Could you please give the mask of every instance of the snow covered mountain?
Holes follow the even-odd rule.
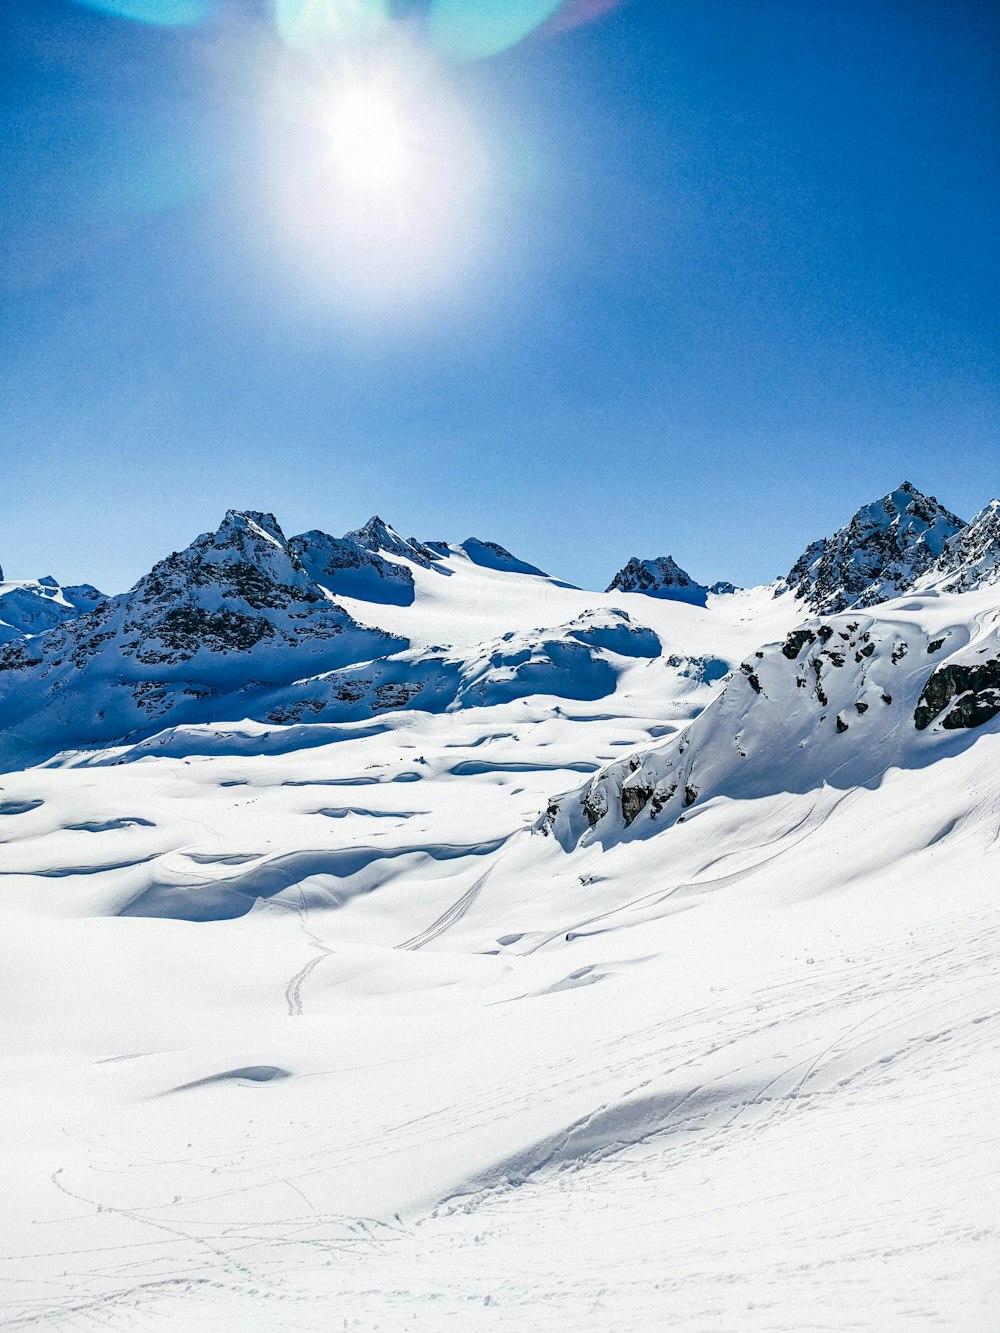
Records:
[[[789,590],[815,613],[839,612],[851,607],[869,607],[907,591],[938,562],[947,542],[964,527],[963,521],[904,480],[894,491],[861,507],[846,525],[829,537],[812,542],[793,565],[779,591]]]
[[[90,584],[61,586],[51,575],[37,580],[5,580],[0,568],[0,644],[25,636],[42,633],[96,607],[105,596]]]
[[[994,504],[929,555],[949,523],[901,488],[855,535],[797,596],[744,588],[696,600],[569,587],[491,543],[406,540],[380,518],[341,538],[316,531],[286,538],[271,514],[242,511],[160,563],[131,590],[44,632],[0,646],[0,956],[6,1034],[0,1058],[0,1323],[5,1327],[324,1333],[332,1326],[482,1333],[658,1333],[663,1328],[784,1333],[816,1328],[992,1327],[1000,1252],[995,1199],[997,848],[1000,835],[1000,610]],[[814,613],[805,597],[871,597],[913,574],[899,597]],[[894,563],[888,583],[873,563],[880,542]]]
[[[968,591],[1000,581],[1000,500],[993,499],[966,525],[962,527],[948,540],[926,578],[929,586],[940,586],[947,591]]]
[[[315,530],[287,540],[272,514],[230,511],[221,526],[160,563],[127,594],[110,599],[44,637],[16,640],[0,650],[0,721],[4,756],[113,741],[179,723],[251,719],[278,724],[357,720],[402,707],[438,711],[539,694],[591,700],[614,692],[620,672],[637,657],[658,658],[662,647],[655,633],[620,610],[579,607],[565,624],[495,633],[483,643],[454,648],[434,642],[410,643],[408,618],[394,621],[394,630],[369,629],[363,622],[384,608],[413,606],[417,575],[431,583],[456,576],[465,587],[523,577],[559,584],[496,544],[471,539],[455,546],[404,539],[379,517],[341,539]]]
[[[709,588],[699,584],[668,555],[650,559],[631,558],[627,563],[614,577],[607,592],[621,591],[687,602],[696,605],[705,605]]]
[[[97,607],[38,637],[14,640],[0,648],[0,720],[8,745],[84,744],[121,737],[138,728],[196,717],[245,715],[254,695],[301,676],[367,659],[405,646],[406,642],[362,626],[315,581],[270,514],[230,511],[216,532],[201,535],[189,547],[162,560],[130,592],[101,602]]]

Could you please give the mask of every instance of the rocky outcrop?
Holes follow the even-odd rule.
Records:
[[[429,545],[413,538],[405,539],[379,516],[375,515],[361,528],[345,534],[343,541],[370,552],[387,554],[401,557],[425,568],[430,568],[440,560],[440,554]]]
[[[914,714],[914,724],[919,731],[925,729],[934,721],[940,719],[940,726],[947,730],[974,728],[982,725],[1000,714],[1000,659],[994,658],[985,661],[972,663],[948,663],[936,669],[926,683]]]
[[[795,562],[779,592],[789,590],[817,613],[836,613],[852,607],[869,607],[912,589],[916,582],[937,564],[947,542],[965,527],[963,521],[905,480],[897,489],[859,509],[847,525],[829,537],[812,543]]]
[[[634,836],[671,826],[693,806],[715,797],[758,798],[780,790],[807,791],[829,784],[856,786],[876,781],[890,764],[907,762],[912,747],[919,747],[918,732],[940,715],[943,729],[977,725],[1000,712],[1000,656],[977,640],[971,648],[966,627],[945,625],[932,634],[917,624],[850,613],[809,622],[792,630],[782,642],[765,645],[749,656],[704,710],[677,736],[606,766],[582,787],[552,801],[536,829],[554,833],[567,849],[583,839]],[[956,667],[951,659],[971,653],[990,659]],[[927,682],[927,657],[939,655],[944,660]]]
[[[632,557],[624,567],[616,574],[607,590],[642,594],[670,600],[676,600],[702,606],[706,605],[708,588],[699,584],[668,555],[651,559]]]
[[[968,591],[1000,582],[1000,500],[994,498],[972,520],[949,539],[931,570],[929,582],[945,591]]]

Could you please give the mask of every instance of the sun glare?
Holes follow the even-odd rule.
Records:
[[[342,94],[333,109],[329,124],[337,167],[345,185],[354,191],[378,193],[392,191],[405,180],[412,162],[408,134],[397,109],[386,95],[377,89],[355,87]]]
[[[366,307],[397,310],[455,288],[488,241],[489,174],[485,155],[473,125],[436,60],[401,42],[384,50],[307,58],[291,52],[267,72],[271,111],[265,143],[268,193],[285,251],[310,307],[330,301],[356,312]]]

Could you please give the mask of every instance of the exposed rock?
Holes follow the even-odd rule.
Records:
[[[682,601],[702,606],[706,605],[708,589],[694,581],[669,555],[652,559],[631,558],[625,566],[615,576],[608,588],[608,592],[616,591],[638,593],[665,599]]]
[[[993,499],[972,520],[949,539],[931,571],[929,582],[948,591],[966,591],[1000,582],[1000,499]]]
[[[799,655],[803,647],[816,641],[816,632],[807,627],[792,630],[788,635],[781,649],[784,656],[790,660],[795,660]]]
[[[1000,658],[976,663],[950,663],[938,667],[926,682],[914,714],[914,723],[918,730],[923,730],[940,716],[943,729],[957,729],[979,727],[1000,713]]]
[[[623,787],[621,798],[622,814],[625,825],[630,825],[647,804],[652,796],[654,790],[649,786],[636,786]]]
[[[905,481],[897,489],[858,510],[848,524],[829,537],[812,543],[792,566],[784,585],[818,613],[841,612],[852,606],[868,607],[907,591],[938,562],[947,542],[964,527],[963,521],[939,504],[937,500],[922,493]]]

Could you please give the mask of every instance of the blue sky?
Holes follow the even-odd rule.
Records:
[[[10,576],[54,575],[119,591],[234,507],[271,508],[289,533],[317,526],[339,534],[377,511],[406,533],[430,539],[491,538],[571,581],[602,588],[629,556],[670,553],[697,578],[760,582],[784,571],[806,543],[906,477],[966,517],[1000,489],[997,240],[1000,32],[990,0],[628,0],[573,26],[556,18],[504,51],[482,54],[444,43],[420,0],[395,6],[391,24],[342,44],[287,45],[263,0],[143,0],[199,22],[148,23],[99,11],[140,0],[35,1],[0,9],[0,429],[0,561]],[[396,111],[419,148],[391,198],[347,195],[331,173],[326,111],[345,82],[390,71],[406,87]],[[417,199],[420,222],[382,253],[381,228],[391,209],[408,218]]]

